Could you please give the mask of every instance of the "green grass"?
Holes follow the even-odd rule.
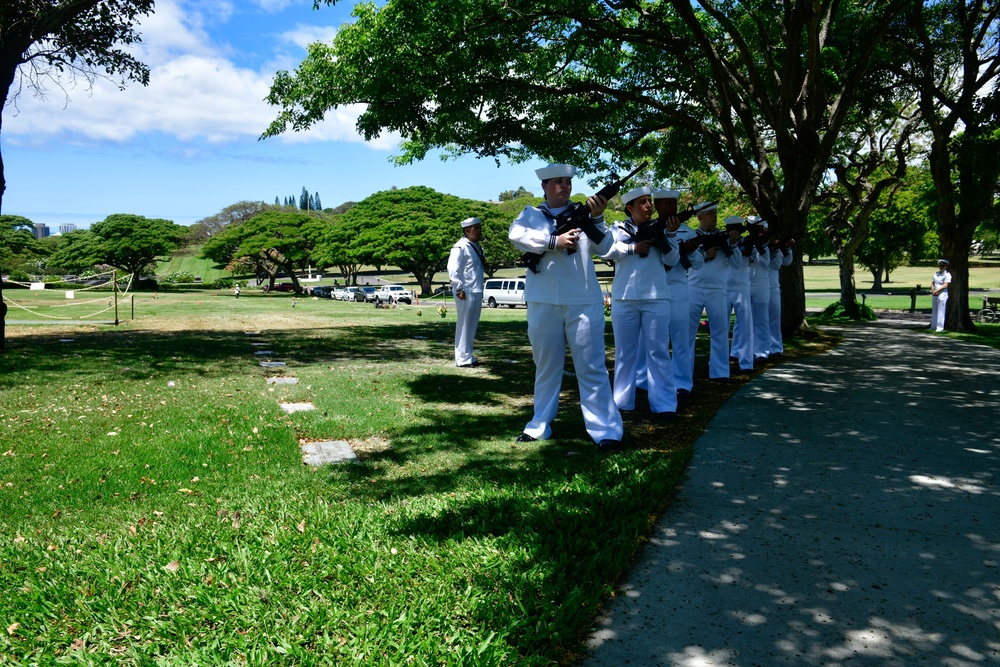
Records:
[[[156,269],[156,275],[161,279],[174,273],[187,272],[195,276],[201,276],[203,282],[211,282],[221,278],[230,277],[231,274],[223,269],[217,268],[213,260],[203,259],[194,254],[174,255],[168,262],[158,262]]]
[[[533,375],[523,310],[485,309],[476,348],[487,364],[469,373],[452,367],[453,314],[440,319],[431,306],[378,310],[366,305],[278,296],[183,293],[139,296],[136,320],[120,327],[8,326],[10,350],[0,358],[0,652],[0,664],[93,663],[187,665],[193,664],[546,665],[571,661],[594,615],[670,498],[694,440],[715,411],[745,379],[712,394],[698,378],[699,401],[667,427],[638,414],[626,416],[627,450],[612,456],[600,456],[584,431],[574,383],[566,381],[556,440],[514,446],[513,439],[530,416]],[[346,438],[365,458],[360,464],[311,469],[301,465],[300,441]],[[257,329],[300,384],[269,387],[244,329]],[[311,401],[316,411],[285,415],[278,401]],[[59,303],[59,294],[34,296],[39,303]]]

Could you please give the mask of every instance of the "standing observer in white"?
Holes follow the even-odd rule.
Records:
[[[932,326],[936,332],[940,332],[944,330],[946,307],[948,299],[948,290],[952,277],[949,271],[949,264],[948,260],[942,259],[938,263],[938,271],[932,276],[932,287],[931,291],[932,299]]]
[[[461,221],[463,236],[451,249],[447,269],[453,291],[456,312],[455,365],[459,367],[471,367],[479,364],[474,355],[473,345],[481,314],[484,282],[485,258],[479,243],[482,238],[482,222],[479,218],[473,217]]]

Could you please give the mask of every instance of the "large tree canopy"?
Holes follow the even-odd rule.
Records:
[[[355,255],[362,263],[393,265],[413,274],[425,295],[432,291],[433,275],[445,268],[451,247],[461,236],[460,221],[471,216],[483,216],[485,205],[438,192],[426,187],[418,186],[375,193],[351,208],[342,218],[342,223],[358,231],[353,243]]]
[[[380,7],[368,2],[355,7],[356,22],[342,27],[331,44],[311,44],[308,56],[295,73],[278,72],[268,99],[283,108],[265,136],[307,128],[340,104],[366,103],[357,127],[369,140],[388,130],[404,136],[402,161],[420,159],[436,148],[518,160],[531,155],[575,163],[593,173],[653,156],[657,178],[715,164],[726,170],[746,192],[753,207],[772,222],[780,235],[802,237],[810,204],[880,40],[908,0],[869,1],[793,0],[777,4],[760,0],[721,4],[683,0],[596,2],[589,0],[390,0]],[[798,326],[805,314],[800,264],[783,272],[786,324]]]
[[[72,80],[83,78],[90,84],[99,73],[119,77],[120,87],[129,79],[147,85],[149,74],[148,68],[122,47],[140,42],[140,37],[134,26],[138,19],[153,12],[153,0],[3,0],[0,6],[0,120],[2,126],[2,109],[13,102],[25,87],[42,94],[46,79],[67,76]],[[0,154],[0,211],[5,184],[2,156]]]
[[[32,222],[28,219],[21,216],[0,215],[0,351],[6,350],[5,333],[5,319],[7,307],[3,300],[2,291],[3,281],[2,277],[4,269],[13,264],[20,262],[45,254],[46,250],[35,238],[31,232]]]
[[[276,275],[280,269],[288,274],[297,294],[303,291],[295,273],[296,269],[310,261],[315,245],[329,227],[329,223],[307,213],[272,210],[266,210],[245,222],[228,225],[208,241],[203,248],[203,255],[221,264],[231,264],[242,261],[260,271],[267,272],[269,279],[269,288],[273,288]]]
[[[59,248],[50,258],[50,264],[63,268],[78,269],[98,264],[108,264],[138,277],[153,262],[167,258],[185,233],[186,229],[168,220],[147,218],[132,214],[112,214],[103,221],[93,224],[89,230],[79,230],[67,234]]]

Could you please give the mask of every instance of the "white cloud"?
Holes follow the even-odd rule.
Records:
[[[151,69],[149,87],[132,83],[122,92],[110,81],[98,80],[91,91],[81,85],[66,91],[70,101],[54,86],[47,100],[35,99],[27,90],[17,102],[17,115],[8,107],[4,120],[4,135],[23,143],[40,143],[46,136],[54,140],[79,139],[124,142],[144,133],[165,133],[186,142],[206,141],[216,143],[258,138],[279,112],[264,101],[275,70],[256,71],[231,61],[228,48],[213,40],[205,26],[229,16],[233,6],[224,0],[197,4],[198,10],[188,10],[176,0],[158,0],[155,13],[142,24],[143,43],[137,54]],[[364,142],[355,129],[356,120],[363,107],[356,105],[331,111],[326,119],[309,131],[284,135],[281,140],[291,143],[326,141]],[[336,29],[301,25],[281,35],[277,41],[302,45],[332,37]],[[390,149],[398,145],[399,137],[387,137],[368,144],[375,149]],[[282,2],[258,0],[262,8],[281,8]]]
[[[280,35],[281,39],[287,42],[295,45],[305,50],[308,45],[317,42],[331,42],[336,35],[338,29],[333,26],[319,26],[303,25],[299,24],[295,29],[285,32]]]

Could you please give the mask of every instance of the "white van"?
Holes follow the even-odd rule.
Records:
[[[485,281],[483,297],[485,304],[492,308],[504,305],[513,308],[526,305],[524,292],[525,282],[524,277],[514,279],[489,279]]]

